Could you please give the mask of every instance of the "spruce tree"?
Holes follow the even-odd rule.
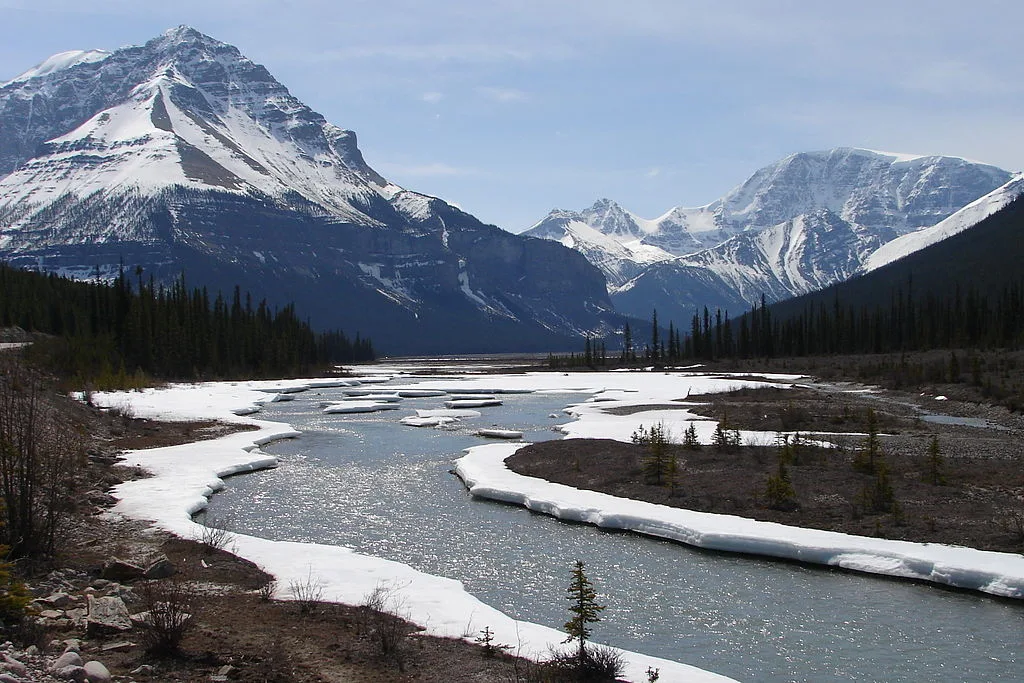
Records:
[[[597,602],[597,595],[591,582],[585,574],[583,560],[577,560],[573,569],[566,597],[570,604],[569,609],[571,616],[564,626],[568,636],[564,643],[578,642],[577,660],[578,670],[582,672],[586,666],[587,658],[586,643],[591,634],[589,625],[600,621],[599,613],[606,608]]]

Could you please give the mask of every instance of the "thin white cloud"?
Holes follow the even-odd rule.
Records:
[[[477,88],[477,92],[484,97],[495,102],[505,103],[522,102],[529,99],[528,93],[519,89],[502,87],[493,87],[489,86]]]
[[[440,102],[444,97],[443,93],[435,91],[430,91],[421,94],[420,99],[424,102],[431,104],[436,104]]]

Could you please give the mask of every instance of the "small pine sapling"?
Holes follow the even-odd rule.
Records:
[[[566,596],[570,604],[569,609],[572,617],[563,625],[568,636],[564,643],[578,642],[577,658],[578,668],[581,672],[585,668],[587,661],[587,641],[591,634],[590,624],[601,621],[599,614],[606,608],[597,602],[597,595],[590,580],[586,575],[583,561],[577,560],[574,567]]]

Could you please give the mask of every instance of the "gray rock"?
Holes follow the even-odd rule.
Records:
[[[65,666],[55,671],[53,675],[60,680],[73,681],[77,683],[87,683],[88,679],[88,675],[86,669],[82,666]]]
[[[30,657],[38,656],[39,652],[39,648],[34,644],[29,646],[25,650],[25,654]]]
[[[173,575],[177,572],[176,566],[165,556],[155,561],[145,570],[144,577],[147,579],[160,579],[167,578]]]
[[[71,666],[76,666],[81,667],[83,660],[77,652],[69,650],[66,651],[50,665],[49,670],[56,671]]]
[[[71,604],[71,597],[66,593],[62,592],[58,592],[43,598],[38,598],[32,602],[48,609],[63,609]]]
[[[75,652],[80,653],[82,648],[81,640],[74,638],[63,640],[64,648],[63,652],[67,652],[71,651]]]
[[[137,565],[131,563],[117,558],[112,558],[105,563],[101,572],[101,578],[118,582],[129,582],[137,580],[143,577],[145,570]]]
[[[156,673],[156,669],[151,665],[145,664],[138,667],[130,672],[132,675],[141,676],[150,676]]]
[[[3,669],[10,673],[22,678],[26,677],[28,674],[28,667],[18,660],[4,654],[4,661],[2,665]]]
[[[120,633],[131,629],[132,625],[128,611],[123,600],[117,597],[111,596],[101,597],[89,596],[88,605],[88,614],[86,618],[86,627],[88,636],[100,636]]]
[[[87,679],[89,683],[110,683],[112,677],[108,669],[101,662],[93,660],[85,663],[84,668],[87,675]]]
[[[64,616],[63,612],[58,610],[54,610],[44,610],[40,612],[38,616],[43,619],[58,619]]]
[[[22,683],[22,679],[20,678],[5,672],[6,673],[0,673],[0,683]]]

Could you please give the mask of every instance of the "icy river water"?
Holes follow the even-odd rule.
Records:
[[[230,519],[238,531],[268,538],[346,545],[365,553],[404,562],[420,570],[461,580],[469,592],[516,618],[560,628],[567,618],[564,596],[572,561],[582,558],[607,608],[594,628],[594,640],[683,662],[746,681],[1024,681],[1024,605],[930,586],[740,556],[701,552],[676,544],[559,521],[512,506],[472,499],[450,469],[465,448],[485,442],[474,430],[493,425],[524,431],[531,442],[559,437],[550,426],[567,420],[561,409],[587,397],[576,393],[503,395],[504,405],[482,409],[483,415],[452,430],[418,429],[397,422],[415,408],[440,408],[439,398],[405,399],[402,410],[363,415],[324,415],[320,405],[341,396],[341,389],[322,389],[297,395],[295,401],[268,405],[261,416],[292,424],[303,436],[264,447],[282,460],[278,469],[232,478],[211,503],[211,514]],[[466,624],[477,632],[488,624]]]

